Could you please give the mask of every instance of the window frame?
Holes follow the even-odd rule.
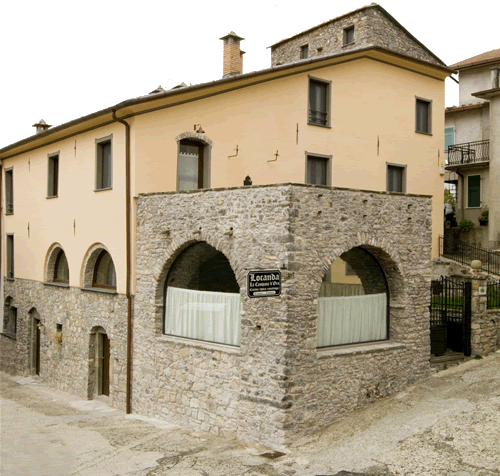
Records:
[[[185,137],[182,139],[177,139],[177,161],[176,184],[176,191],[182,191],[179,187],[180,183],[180,175],[179,158],[181,151],[181,147],[182,143],[190,142],[197,145],[199,147],[200,155],[198,158],[198,188],[188,190],[197,190],[210,188],[210,182],[211,178],[210,174],[211,162],[211,145],[195,137]],[[200,172],[200,166],[201,168],[201,175]],[[188,189],[181,189],[184,190]]]
[[[48,154],[48,169],[47,192],[46,199],[54,198],[58,198],[59,184],[59,177],[60,151]],[[56,172],[54,175],[54,166],[53,164],[57,164],[56,168]],[[51,171],[51,164],[53,169]]]
[[[346,46],[351,45],[355,43],[355,28],[354,24],[351,24],[343,29],[343,46]],[[349,34],[352,30],[352,41],[348,41],[349,35]]]
[[[6,236],[6,280],[15,280],[15,271],[14,248],[15,250],[14,241],[14,233],[7,233]]]
[[[320,127],[331,128],[331,97],[332,81],[308,75],[308,79],[307,116],[307,124]],[[317,83],[325,85],[326,90],[325,97],[325,104],[326,124],[316,123],[318,122],[312,122],[311,115],[311,86],[313,83]]]
[[[102,249],[97,257],[93,268],[92,281],[92,288],[112,290],[116,291],[117,289],[116,267],[110,253],[106,249]],[[115,285],[97,284],[96,280],[97,276],[97,272],[100,264],[105,254],[109,255],[114,269],[115,275]]]
[[[394,193],[407,193],[407,165],[405,164],[391,163],[393,162],[386,162],[386,191]],[[397,168],[401,169],[402,173],[402,190],[400,191],[389,190],[389,167]]]
[[[4,170],[5,184],[5,215],[14,215],[14,178],[13,173],[14,167],[9,167]],[[10,196],[8,195],[8,191],[7,180],[11,181],[10,182]]]
[[[469,208],[476,209],[481,208],[481,201],[482,203],[481,196],[481,191],[482,193],[481,186],[481,174],[473,174],[475,175],[470,174],[472,175],[467,175],[467,208]],[[469,181],[471,177],[479,177],[479,205],[475,206],[471,206],[470,203],[470,188]]]
[[[109,135],[101,138],[95,139],[95,185],[94,192],[109,190],[113,189],[113,143],[112,139],[114,134]],[[110,144],[110,152],[109,179],[109,186],[104,187],[103,180],[103,146],[108,143]]]
[[[67,260],[67,256],[62,248],[61,249],[60,247],[55,260],[53,278],[52,282],[60,284],[65,284],[69,285],[69,264]],[[66,261],[68,268],[68,280],[63,280],[58,278],[58,268],[59,262],[62,256],[66,257]]]
[[[428,135],[432,135],[432,102],[434,101],[421,97],[415,96],[415,132],[418,133]],[[419,102],[426,103],[427,105],[427,131],[419,130],[418,125],[418,106]]]
[[[305,44],[300,47],[300,59],[305,59],[309,58],[309,44]]]
[[[305,183],[310,185],[331,186],[332,182],[332,168],[331,164],[332,160],[332,155],[319,154],[305,151]],[[309,158],[317,158],[326,161],[326,184],[314,184],[309,181]]]

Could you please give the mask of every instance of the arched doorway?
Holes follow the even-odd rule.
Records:
[[[40,375],[40,366],[41,344],[41,321],[40,316],[37,310],[33,308],[29,313],[29,319],[31,330],[30,355],[30,371],[31,375]]]
[[[110,340],[105,330],[101,327],[97,327],[91,330],[89,341],[89,375],[88,398],[91,399],[97,396],[110,396]]]

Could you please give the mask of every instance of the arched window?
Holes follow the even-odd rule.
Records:
[[[116,289],[116,274],[114,265],[112,259],[110,255],[106,250],[102,250],[97,258],[95,263],[92,284],[93,287],[103,288],[110,289]]]
[[[324,276],[318,299],[317,346],[322,347],[377,341],[389,339],[388,328],[389,290],[386,278],[383,270],[377,259],[366,249],[359,247],[355,247],[340,256],[332,265]]]
[[[240,345],[241,298],[239,293],[240,289],[230,264],[225,255],[206,243],[202,242],[190,246],[179,255],[172,265],[165,282],[164,301],[164,334],[171,335],[212,342],[234,345]]]
[[[59,248],[55,262],[54,268],[54,272],[53,281],[59,283],[65,284],[69,284],[69,271],[68,262],[65,254],[63,250]]]

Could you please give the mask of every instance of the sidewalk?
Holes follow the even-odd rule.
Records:
[[[265,448],[247,447],[236,441],[231,441],[162,422],[125,414],[99,401],[82,401],[75,397],[39,384],[32,378],[16,378],[1,374],[1,476],[54,476],[65,475],[101,476],[122,475],[145,476],[167,475],[172,476],[300,476],[354,474],[381,476],[411,475],[434,476],[500,476],[500,354],[494,354],[481,360],[474,360],[441,372],[418,384],[346,417],[309,442],[300,442],[286,455],[273,459],[261,455]]]

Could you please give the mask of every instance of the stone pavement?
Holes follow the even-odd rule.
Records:
[[[234,440],[227,440],[162,422],[131,415],[112,409],[103,401],[82,401],[71,395],[40,385],[33,379],[1,375],[1,476],[118,475],[149,476],[163,475],[190,476],[265,476],[362,475],[385,476],[408,475],[437,476],[500,476],[500,353],[437,373],[414,386],[347,416],[310,441],[299,441],[286,455],[278,457],[271,452],[264,456],[266,449],[246,446]]]

